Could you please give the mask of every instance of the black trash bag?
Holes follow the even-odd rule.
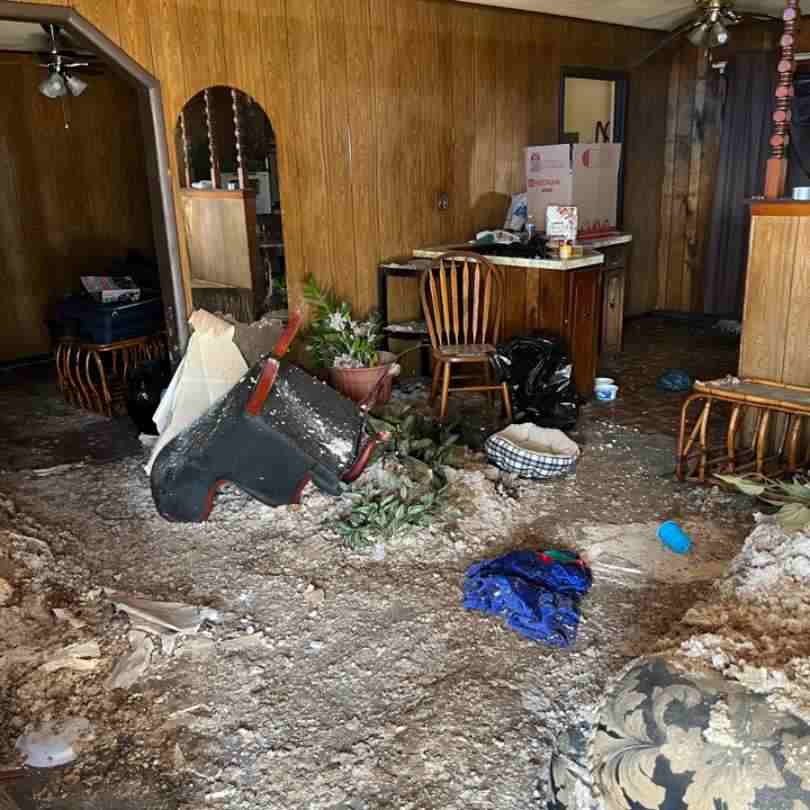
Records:
[[[515,421],[530,421],[542,427],[570,430],[576,425],[579,407],[573,376],[573,365],[563,339],[557,336],[537,334],[532,336],[517,337],[498,345],[492,360],[499,382],[507,382],[511,391]]]

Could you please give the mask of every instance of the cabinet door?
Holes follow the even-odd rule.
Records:
[[[620,352],[622,348],[624,305],[625,273],[624,268],[610,270],[604,273],[603,282],[602,331],[602,341],[601,352],[608,354],[614,354]]]
[[[569,320],[567,332],[574,365],[574,374],[577,391],[581,396],[589,398],[593,392],[593,382],[597,366],[602,268],[571,271]]]

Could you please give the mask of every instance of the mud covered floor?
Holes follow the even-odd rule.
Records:
[[[209,523],[200,527],[166,524],[154,512],[139,449],[119,457],[61,457],[61,463],[84,463],[47,476],[0,458],[0,574],[13,590],[0,608],[0,765],[11,762],[16,735],[31,721],[77,715],[89,718],[95,733],[73,765],[7,789],[20,808],[305,808],[359,810],[378,808],[544,808],[546,771],[556,735],[590,709],[609,677],[638,653],[652,647],[706,592],[752,526],[748,499],[680,485],[672,477],[675,436],[668,398],[658,422],[648,417],[660,397],[653,385],[667,358],[651,363],[643,330],[632,331],[621,365],[628,377],[628,398],[614,406],[585,407],[577,435],[584,452],[574,476],[544,485],[498,476],[476,455],[451,479],[449,508],[436,523],[386,544],[383,559],[344,548],[330,527],[346,504],[308,489],[301,507],[266,508],[230,489],[220,495]],[[525,640],[493,618],[462,610],[462,574],[470,563],[516,548],[590,550],[595,559],[595,585],[583,604],[583,621],[575,649],[556,650]],[[116,614],[100,589],[104,587],[223,610],[224,621],[181,639],[171,653],[156,650],[146,673],[128,690],[110,690],[104,683],[127,646],[128,620]],[[41,660],[72,643],[97,641],[100,652],[92,669],[42,672]],[[681,520],[694,539],[694,551],[684,559],[663,551],[653,533],[663,519]],[[734,344],[723,337],[710,365],[704,347],[698,352],[702,368],[718,375],[734,369]],[[682,352],[689,333],[676,324],[672,352]],[[69,611],[83,626],[54,621],[53,607]],[[710,344],[710,333],[693,338]],[[14,649],[31,651],[15,660]]]

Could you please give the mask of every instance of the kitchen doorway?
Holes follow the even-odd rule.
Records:
[[[563,67],[561,71],[559,122],[559,143],[625,143],[627,105],[629,78],[627,73],[586,67]],[[623,148],[619,169],[617,226],[621,229],[624,191],[624,175],[625,157]]]

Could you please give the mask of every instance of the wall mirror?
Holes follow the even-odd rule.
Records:
[[[268,312],[277,317],[286,317],[286,290],[281,201],[275,133],[269,118],[259,104],[243,91],[230,87],[217,86],[204,89],[188,101],[179,115],[175,130],[175,142],[180,178],[183,223],[191,273],[193,306],[229,314],[241,321],[251,321]]]
[[[625,136],[628,78],[627,74],[622,72],[587,68],[572,68],[564,67],[561,76],[559,126],[561,143],[596,143],[611,142],[624,144]],[[618,217],[620,226],[622,217],[625,155],[623,149],[619,177]]]

